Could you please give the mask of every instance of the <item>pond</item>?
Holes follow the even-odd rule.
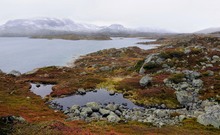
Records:
[[[73,106],[74,105],[78,105],[83,106],[87,104],[85,103],[92,102],[96,102],[102,104],[102,105],[110,103],[113,103],[122,105],[122,104],[131,109],[133,108],[137,108],[140,107],[136,105],[131,101],[130,100],[123,97],[123,94],[117,93],[113,95],[112,95],[105,89],[100,89],[98,90],[86,92],[86,94],[84,95],[73,95],[61,98],[57,98],[51,101],[51,103],[57,103],[60,105],[62,105],[64,110],[65,110],[69,107]],[[41,83],[40,87],[38,87],[36,86],[40,84],[31,84],[32,86],[31,91],[35,93],[36,95],[40,95],[43,99],[46,95],[49,95],[52,91],[52,89],[53,85],[42,85]]]

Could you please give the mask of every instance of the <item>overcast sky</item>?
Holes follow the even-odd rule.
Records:
[[[155,27],[164,28],[169,30],[173,30],[179,32],[191,32],[210,27],[220,27],[220,0],[0,0],[0,24],[4,24],[7,20],[23,18],[48,17],[63,18],[69,18],[77,22],[90,23],[98,25],[108,25],[114,23],[119,23],[124,25],[128,27]]]

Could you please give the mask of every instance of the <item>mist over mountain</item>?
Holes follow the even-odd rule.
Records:
[[[138,28],[134,29],[130,28],[126,28],[125,26],[118,24],[113,24],[109,26],[99,26],[91,24],[77,23],[69,19],[46,18],[35,18],[33,19],[21,19],[11,20],[0,26],[0,36],[30,36],[47,35],[68,34],[101,34],[113,36],[118,36],[123,35],[143,33],[170,33],[170,31],[165,30],[161,29],[145,28]]]
[[[220,27],[212,27],[214,28],[209,28],[205,29],[195,32],[196,33],[206,34],[213,33],[220,32]]]

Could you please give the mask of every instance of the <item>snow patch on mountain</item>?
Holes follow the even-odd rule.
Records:
[[[109,26],[98,26],[91,24],[81,23],[77,23],[69,19],[46,18],[34,18],[32,19],[21,19],[11,20],[5,23],[4,25],[0,26],[0,36],[23,36],[44,35],[48,35],[61,32],[66,33],[64,32],[71,33],[105,33],[103,34],[110,33],[132,33],[145,32],[149,32],[164,33],[164,30],[159,29],[155,29],[145,28],[146,29],[141,28],[135,29],[127,28],[122,25],[118,24],[113,24]]]

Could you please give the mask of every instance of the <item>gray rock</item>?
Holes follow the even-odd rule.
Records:
[[[94,119],[99,119],[101,117],[99,113],[95,112],[94,111],[91,115],[91,117],[96,118]]]
[[[3,72],[0,68],[0,73],[4,73]]]
[[[165,117],[169,115],[166,110],[160,110],[158,109],[154,111],[154,114],[160,118],[161,118]]]
[[[109,104],[106,106],[106,110],[107,109],[111,111],[116,111],[118,109],[119,105],[115,104]]]
[[[41,86],[38,82],[38,84],[36,84],[36,87],[39,88]]]
[[[146,70],[142,67],[141,67],[139,72],[140,74],[144,74]]]
[[[88,117],[88,113],[84,111],[85,112],[80,112],[80,117],[84,119],[84,120]]]
[[[161,63],[165,60],[161,58],[157,58],[155,62],[158,64],[163,64]]]
[[[118,110],[116,110],[115,113],[116,115],[121,116],[123,114]]]
[[[25,123],[26,121],[23,117],[19,116],[12,116],[14,120],[21,122],[21,123]]]
[[[144,74],[145,73],[145,69],[143,68],[145,64],[150,62],[154,59],[158,58],[158,55],[160,54],[156,53],[155,54],[151,54],[147,56],[144,63],[141,68],[139,72],[140,74]]]
[[[83,107],[81,111],[82,112],[84,112],[89,115],[93,113],[92,109],[89,107]]]
[[[17,76],[15,77],[21,76],[21,73],[19,71],[13,70],[8,74],[10,75]]]
[[[161,105],[162,108],[166,108],[166,105],[164,104]]]
[[[213,64],[206,64],[206,67],[213,67]]]
[[[86,92],[83,88],[79,88],[78,91],[79,94],[84,95],[86,94]]]
[[[166,64],[164,64],[163,63],[162,68],[169,68],[171,67]]]
[[[204,126],[210,125],[214,126],[216,128],[220,128],[220,106],[218,105],[216,105],[211,107],[210,106],[209,110],[206,111],[206,113],[198,116],[197,121],[198,122],[201,124],[206,125]]]
[[[79,116],[80,115],[80,111],[77,109],[76,109],[73,114],[75,116]]]
[[[190,80],[196,79],[200,77],[201,77],[201,73],[195,71],[185,70],[182,72],[186,75],[186,79],[187,78]]]
[[[189,86],[189,84],[185,82],[183,82],[180,86],[181,91],[182,90],[186,90]]]
[[[201,107],[203,107],[204,108],[212,106],[216,104],[217,104],[217,103],[209,101],[210,100],[204,100],[203,102],[202,100]]]
[[[184,52],[185,54],[189,54],[191,51],[191,49],[189,48],[185,48]]]
[[[100,105],[98,103],[94,102],[89,102],[85,105],[88,107],[89,107],[94,111],[99,111],[100,107]]]
[[[109,91],[109,95],[113,96],[114,94],[115,96],[115,91],[111,90]]]
[[[193,101],[193,97],[192,93],[185,91],[176,91],[176,95],[177,99],[180,104],[185,105],[192,102]]]
[[[109,66],[106,66],[98,68],[102,71],[108,71],[112,70]]]
[[[120,121],[120,119],[117,115],[112,112],[107,116],[107,119],[109,122],[116,123],[119,121]]]
[[[186,119],[186,116],[184,115],[180,115],[179,118],[180,123],[181,122],[185,119]]]
[[[74,105],[70,108],[70,112],[74,112],[75,110],[80,108],[80,106],[78,105]]]
[[[220,60],[220,57],[216,55],[215,54],[212,58],[213,60],[218,61]]]
[[[213,76],[214,74],[214,72],[210,70],[205,71],[208,73],[208,76]]]
[[[191,73],[192,78],[198,79],[197,78],[201,77],[201,73],[194,71]]]
[[[192,85],[195,87],[202,87],[203,85],[203,81],[200,79],[195,79],[192,81]]]
[[[143,77],[142,77],[140,81],[139,82],[142,87],[144,87],[151,83],[152,82],[152,78],[148,75],[147,75]]]
[[[110,113],[110,111],[105,109],[100,108],[99,110],[100,114],[104,117],[108,116]]]

